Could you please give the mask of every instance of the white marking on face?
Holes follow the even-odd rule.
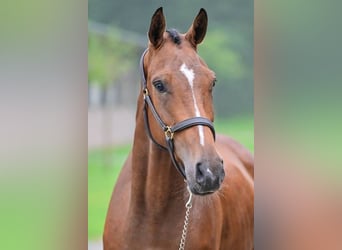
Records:
[[[199,111],[194,93],[193,85],[193,81],[195,77],[193,70],[188,68],[185,63],[183,63],[180,68],[180,70],[185,76],[186,77],[191,88],[193,100],[195,112],[195,114],[198,118],[199,117],[201,116]],[[198,126],[200,139],[200,143],[203,147],[204,145],[204,137],[203,126],[199,125],[201,126]]]

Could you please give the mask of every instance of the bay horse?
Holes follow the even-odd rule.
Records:
[[[214,118],[212,92],[216,80],[215,75],[197,53],[197,45],[201,43],[206,34],[208,19],[206,11],[201,9],[186,34],[181,34],[174,29],[166,30],[166,23],[162,8],[158,8],[152,17],[148,34],[149,42],[148,47],[141,58],[142,89],[137,101],[136,124],[133,147],[121,171],[112,195],[106,219],[103,238],[104,250],[125,249],[129,250],[152,249],[189,249],[198,250],[207,249],[242,250],[254,248],[254,157],[242,146],[231,138],[215,134],[213,123]]]

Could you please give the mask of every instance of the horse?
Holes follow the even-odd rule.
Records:
[[[133,147],[121,171],[111,197],[104,228],[103,239],[104,250],[125,249],[192,249],[197,250],[212,249],[237,250],[254,249],[254,160],[252,154],[239,143],[228,137],[215,134],[213,123],[214,117],[212,92],[216,81],[215,74],[197,54],[197,45],[201,43],[206,35],[208,20],[206,11],[202,8],[195,18],[187,33],[183,34],[174,29],[166,30],[166,22],[161,6],[152,16],[148,34],[149,44],[141,58],[140,65],[142,81],[142,88],[137,101],[136,122]]]

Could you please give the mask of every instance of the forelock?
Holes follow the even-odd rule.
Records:
[[[169,37],[175,44],[180,45],[181,43],[181,38],[179,32],[175,29],[169,29],[165,31],[168,33]]]

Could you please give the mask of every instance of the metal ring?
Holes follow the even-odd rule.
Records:
[[[174,131],[173,133],[170,126],[166,126],[164,133],[165,131],[165,135],[167,138],[172,140],[173,139]]]

